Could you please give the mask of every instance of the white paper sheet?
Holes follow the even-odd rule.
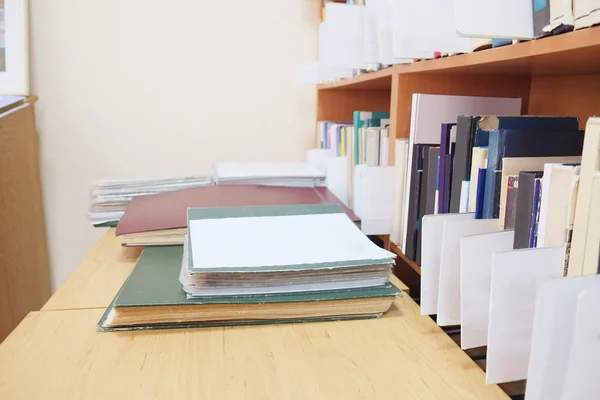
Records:
[[[474,220],[475,214],[470,213],[468,214],[451,214],[425,215],[422,220],[422,226],[421,285],[421,296],[420,309],[421,315],[432,315],[437,313],[439,285],[440,261],[441,257],[443,229],[446,221],[457,221]]]
[[[600,289],[589,289],[583,293],[579,297],[570,358],[568,364],[562,400],[597,400],[600,392],[600,380],[597,375],[600,370]]]
[[[486,382],[492,384],[522,380],[526,378],[531,344],[536,297],[539,286],[544,282],[562,277],[563,269],[563,247],[552,247],[550,248],[526,249],[495,253],[493,260],[490,302],[490,313],[488,339]]]
[[[461,293],[461,348],[468,349],[487,345],[489,317],[489,311],[491,284],[491,277],[493,254],[497,252],[513,250],[514,230],[462,237],[460,245],[461,257],[460,287]]]
[[[541,285],[537,296],[527,379],[526,400],[561,400],[570,356],[573,342],[573,335],[576,321],[578,302],[580,294],[588,289],[600,289],[600,276],[589,276],[586,277],[562,278],[546,282]],[[596,303],[599,307],[600,303]]]
[[[454,15],[455,27],[459,35],[471,37],[509,39],[531,39],[534,37],[533,26],[533,9],[531,0],[454,0]]]
[[[367,238],[344,213],[332,214],[234,218],[196,220],[190,221],[190,230],[193,260],[195,269],[252,267],[270,266],[283,266],[359,260],[375,260],[393,257],[392,253],[378,247]],[[235,243],[235,251],[231,251],[231,243]]]
[[[459,325],[461,322],[461,306],[460,267],[461,263],[460,254],[460,239],[465,236],[479,234],[490,233],[499,230],[499,221],[496,219],[480,219],[478,220],[456,221],[446,221],[443,228],[442,239],[439,282],[439,293],[437,311],[437,323],[441,326]]]
[[[253,163],[217,163],[213,164],[214,177],[218,181],[251,179],[272,178],[281,178],[285,179],[304,178],[325,178],[326,174],[308,163],[264,163],[257,162]]]

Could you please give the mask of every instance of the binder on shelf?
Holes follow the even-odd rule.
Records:
[[[533,9],[531,1],[521,0],[505,0],[501,1],[493,0],[454,0],[454,19],[455,27],[459,35],[469,37],[492,38],[521,39],[534,39],[533,24]]]
[[[462,237],[460,241],[460,280],[461,302],[461,349],[470,349],[487,345],[488,331],[492,265],[494,253],[512,250],[514,238],[514,229],[496,232]]]
[[[486,380],[487,384],[493,384],[516,381],[526,379],[530,353],[536,297],[539,286],[544,282],[562,277],[562,267],[563,247],[550,247],[549,248],[529,249],[495,253],[493,259],[490,301],[490,310],[488,334]]]
[[[402,64],[414,62],[412,58],[398,58],[394,56],[393,31],[392,25],[393,17],[393,13],[392,0],[372,0],[367,3],[366,7],[375,7],[377,32],[377,40],[378,42],[380,62],[384,65]]]
[[[468,220],[466,221],[446,221],[443,228],[442,239],[440,267],[437,314],[437,321],[438,325],[443,326],[460,325],[461,321],[461,298],[460,275],[461,270],[460,243],[462,237],[472,235],[488,233],[494,232],[499,230],[498,220]]]
[[[562,278],[546,282],[541,285],[537,295],[527,379],[527,400],[562,400],[569,360],[573,346],[579,296],[588,289],[600,289],[600,277],[596,276]]]
[[[437,314],[438,310],[438,304],[440,264],[442,253],[442,243],[444,224],[448,221],[463,221],[474,220],[475,215],[469,212],[464,214],[448,214],[428,215],[424,216],[422,223],[423,235],[422,251],[421,270],[421,294],[420,309],[421,315],[430,315]]]

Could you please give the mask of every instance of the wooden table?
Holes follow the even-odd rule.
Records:
[[[95,324],[133,266],[138,251],[120,248],[109,232],[41,311],[31,313],[0,346],[0,400],[53,399],[144,399],[258,399],[445,399],[508,399],[496,385],[486,385],[483,371],[429,318],[420,316],[418,305],[408,296],[396,299],[392,308],[383,318],[376,320],[138,332],[100,333],[95,331]]]

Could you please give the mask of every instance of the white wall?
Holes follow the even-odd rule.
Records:
[[[54,290],[58,287],[86,255],[104,231],[90,227],[87,221],[88,191],[91,183],[99,178],[169,176],[207,172],[212,162],[219,160],[244,161],[248,160],[299,161],[314,141],[316,106],[316,88],[297,83],[299,65],[316,58],[318,2],[310,0],[168,0],[31,0],[31,17],[32,93],[38,95],[37,120],[40,138],[43,193]]]

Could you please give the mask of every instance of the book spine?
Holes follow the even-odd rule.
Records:
[[[414,261],[416,253],[415,245],[416,241],[415,234],[418,216],[420,186],[419,161],[422,156],[423,146],[415,144],[413,147],[413,155],[409,173],[411,174],[409,193],[404,194],[408,197],[408,209],[406,225],[406,245],[404,251],[405,255],[410,259]]]
[[[483,213],[483,208],[485,188],[485,182],[487,170],[484,168],[480,168],[478,174],[478,183],[476,195],[477,197],[476,202],[475,215],[475,219],[482,219]]]
[[[496,181],[495,175],[497,170],[501,172],[501,163],[503,155],[503,132],[498,130],[493,130],[489,132],[488,160],[485,187],[485,191],[483,209],[483,218],[488,219],[493,218],[494,195],[495,191]]]
[[[533,198],[531,208],[531,222],[530,226],[529,235],[528,248],[535,248],[537,243],[537,229],[539,222],[539,216],[540,204],[541,196],[542,182],[540,178],[536,178],[534,183],[534,187]]]
[[[518,175],[508,176],[506,209],[504,225],[504,229],[514,229],[516,210],[516,204],[518,192]]]
[[[460,116],[457,120],[457,133],[454,157],[454,161],[452,171],[450,201],[449,212],[454,213],[459,212],[460,206],[460,196],[462,181],[468,180],[470,175],[471,155],[474,144],[475,136],[475,127],[479,117],[465,116]]]

